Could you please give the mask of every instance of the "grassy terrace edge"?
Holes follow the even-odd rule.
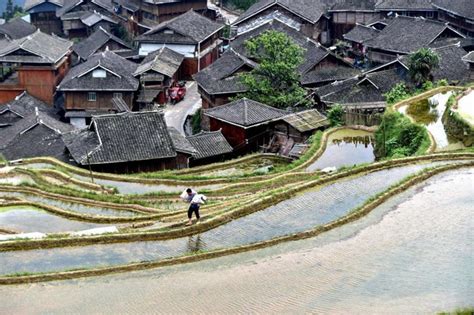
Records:
[[[456,164],[437,167],[425,170],[415,175],[408,177],[390,188],[374,197],[368,199],[364,205],[355,209],[341,218],[324,225],[313,228],[304,232],[292,234],[270,240],[237,247],[206,252],[200,252],[193,255],[182,256],[158,261],[135,263],[125,265],[101,268],[76,270],[53,273],[27,274],[6,276],[0,277],[0,285],[8,285],[50,281],[71,279],[104,275],[125,272],[142,270],[174,265],[194,262],[236,254],[264,248],[291,241],[301,240],[317,236],[323,233],[333,229],[355,221],[369,213],[392,197],[405,191],[411,187],[424,181],[436,175],[446,171],[474,166],[474,162],[467,164]]]

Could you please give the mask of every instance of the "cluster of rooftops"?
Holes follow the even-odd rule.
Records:
[[[322,112],[333,104],[379,111],[386,107],[384,95],[399,82],[410,84],[408,76],[408,55],[423,47],[430,48],[440,56],[440,66],[433,73],[433,80],[445,79],[452,84],[463,84],[473,79],[474,45],[469,28],[463,29],[463,21],[474,21],[474,4],[464,0],[449,1],[435,0],[400,1],[378,0],[341,1],[325,0],[312,1],[260,0],[241,15],[231,26],[230,37],[223,38],[224,23],[204,17],[202,12],[191,10],[163,21],[140,23],[138,34],[133,23],[140,9],[152,4],[135,1],[136,8],[130,11],[125,2],[106,0],[70,0],[44,1],[28,0],[24,7],[31,15],[51,9],[62,24],[62,34],[46,34],[41,28],[18,18],[0,25],[0,62],[5,89],[0,81],[0,109],[0,148],[4,156],[10,159],[47,155],[82,165],[99,165],[163,161],[158,168],[175,168],[188,167],[190,162],[231,155],[265,129],[266,136],[274,137],[282,124],[288,129],[286,138],[296,137],[303,142],[310,133],[329,125]],[[232,100],[247,89],[239,78],[239,73],[251,71],[260,65],[246,51],[245,42],[268,30],[283,32],[304,50],[304,61],[298,69],[301,84],[316,101],[317,108],[295,112],[278,109],[248,99]],[[175,129],[167,127],[161,111],[149,110],[167,101],[168,90],[175,81],[196,80],[203,103],[203,132],[187,137]],[[38,72],[39,66],[47,78],[41,90],[24,80]],[[347,45],[343,55],[336,46],[326,47],[320,42],[335,42],[338,32]],[[71,38],[83,35],[67,21],[80,20],[88,35],[74,43]],[[120,37],[114,25],[122,25],[130,38]],[[11,82],[12,70],[17,70],[19,83],[7,86]],[[362,58],[371,65],[363,69],[353,61]],[[167,1],[167,5],[179,7],[182,1]],[[122,8],[134,13],[128,17],[117,8]],[[444,14],[449,17],[458,19],[447,23]],[[39,147],[28,145],[29,141],[39,143]],[[17,95],[10,96],[12,91],[18,91]]]

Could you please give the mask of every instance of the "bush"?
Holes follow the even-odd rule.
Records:
[[[398,102],[408,98],[412,96],[411,95],[409,88],[403,83],[399,83],[393,87],[390,91],[383,95],[385,96],[386,102],[390,105],[394,104]]]
[[[332,127],[335,127],[343,125],[344,121],[343,117],[344,113],[344,110],[342,106],[338,104],[334,106],[328,111],[328,118]]]
[[[383,117],[380,126],[375,134],[376,143],[375,150],[375,155],[379,158],[383,158],[387,157],[391,158],[398,157],[405,157],[423,153],[420,148],[426,149],[426,144],[430,141],[425,127],[417,124],[412,123],[409,119],[400,113],[396,112],[386,112]]]

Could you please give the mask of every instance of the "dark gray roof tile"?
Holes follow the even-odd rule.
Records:
[[[88,37],[82,41],[76,44],[71,48],[75,51],[78,56],[85,60],[95,53],[109,41],[113,41],[117,43],[125,49],[132,50],[133,47],[120,39],[101,27],[95,31],[95,32]]]
[[[352,30],[345,34],[343,36],[344,39],[350,41],[357,43],[363,43],[377,36],[380,32],[380,31],[374,28],[358,24],[356,24],[356,25]]]
[[[221,131],[207,132],[203,132],[199,133],[199,134],[187,137],[187,138],[191,144],[197,151],[193,156],[196,160],[213,157],[219,156],[231,153],[233,149],[227,141],[223,135]]]
[[[470,0],[433,0],[433,5],[436,7],[454,14],[474,20],[474,1]]]
[[[34,33],[37,29],[35,26],[27,22],[20,18],[15,18],[0,26],[0,34],[4,34],[10,39],[19,39],[25,37]]]

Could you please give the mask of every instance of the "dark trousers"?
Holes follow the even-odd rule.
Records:
[[[192,204],[189,206],[188,213],[188,218],[191,219],[192,217],[193,211],[195,214],[197,219],[200,219],[199,208],[200,210],[200,205],[198,204]]]

